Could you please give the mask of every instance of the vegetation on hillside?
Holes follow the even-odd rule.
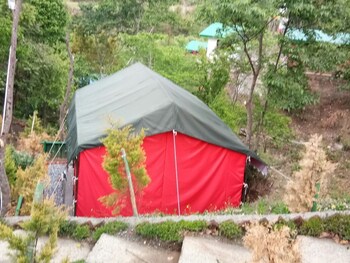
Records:
[[[300,169],[295,147],[289,143],[296,135],[292,127],[292,118],[303,114],[308,106],[319,103],[319,96],[312,92],[306,71],[331,72],[340,82],[339,86],[346,90],[349,86],[350,66],[349,61],[349,42],[333,44],[317,41],[316,29],[335,37],[340,33],[349,33],[350,8],[346,0],[322,1],[279,1],[187,0],[137,0],[117,1],[111,0],[83,1],[43,0],[24,0],[18,33],[17,63],[14,90],[14,118],[20,123],[36,114],[42,122],[32,133],[27,129],[20,139],[13,138],[13,145],[6,148],[6,170],[13,190],[25,175],[24,169],[35,169],[35,157],[41,146],[39,142],[48,134],[53,134],[58,130],[59,109],[64,100],[71,65],[66,42],[70,45],[74,61],[74,73],[71,93],[66,96],[70,99],[74,91],[129,65],[139,61],[196,95],[211,108],[230,127],[254,150],[263,156],[270,165],[278,162],[274,156],[285,156],[284,161],[290,162],[293,170]],[[193,55],[184,49],[191,39],[199,39],[199,32],[213,22],[222,22],[225,29],[230,28],[232,34],[219,41],[219,46],[210,61],[202,51]],[[0,5],[0,93],[4,96],[11,32],[12,14],[4,0]],[[339,132],[335,130],[334,141],[342,145],[342,151],[349,151],[348,132],[345,126]],[[299,29],[306,36],[305,41],[289,38],[286,29]],[[340,160],[339,154],[327,149],[325,157],[336,162]],[[275,29],[280,20],[284,20],[285,29],[278,33]],[[346,113],[337,114],[346,120]],[[345,162],[343,168],[348,169],[349,164]],[[15,190],[15,199],[19,194]]]

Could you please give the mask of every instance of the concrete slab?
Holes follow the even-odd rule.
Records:
[[[68,239],[64,239],[58,238],[57,243],[56,252],[50,262],[53,263],[61,263],[64,259],[69,259],[69,262],[71,262],[79,260],[86,259],[91,250],[91,249],[90,245],[85,242],[79,242],[72,240]],[[48,237],[42,237],[38,239],[37,247],[37,251],[41,251],[40,250],[44,244],[48,241]]]
[[[330,239],[322,239],[304,236],[298,236],[300,244],[300,250],[302,258],[302,263],[330,263],[328,262],[337,263],[341,263],[350,262],[350,245],[341,245],[336,243]]]
[[[181,255],[179,261],[179,263],[239,263],[247,263],[251,261],[251,253],[247,249],[242,246],[231,244],[224,243],[216,240],[207,238],[199,237],[192,237],[186,236],[183,242]]]
[[[11,257],[10,255],[11,251],[8,246],[8,243],[4,241],[0,241],[0,263],[10,263],[12,262]]]
[[[178,262],[179,254],[180,253],[172,251],[168,251],[161,249],[157,249],[146,246],[141,245],[124,239],[112,236],[105,234],[103,234],[98,241],[88,256],[86,262],[89,263],[109,262],[120,263],[140,263],[138,262],[147,263],[173,263]]]

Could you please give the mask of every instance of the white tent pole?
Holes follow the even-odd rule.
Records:
[[[5,95],[3,109],[2,123],[1,130],[1,135],[3,134],[4,130],[4,124],[6,117],[6,112],[8,89],[9,73],[11,65],[10,66],[11,60],[10,62],[11,54],[11,47],[10,45],[9,54],[8,64],[7,75],[6,82]]]
[[[179,188],[178,172],[177,161],[176,141],[177,130],[173,130],[173,136],[174,154],[174,163],[175,167],[176,183],[177,196],[178,210],[178,215],[181,215],[180,199]]]

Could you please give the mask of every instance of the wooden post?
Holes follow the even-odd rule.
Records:
[[[9,133],[12,120],[13,100],[13,92],[16,63],[17,36],[17,32],[22,4],[22,0],[17,0],[15,4],[15,9],[13,12],[13,22],[12,29],[11,44],[9,58],[8,72],[6,88],[6,99],[4,102],[5,113],[3,117],[4,121],[3,122],[2,132],[0,135],[0,184],[2,195],[2,200],[1,215],[5,215],[8,209],[11,200],[11,196],[10,187],[6,173],[4,165],[5,161],[5,150],[7,139],[7,134]]]
[[[130,196],[133,211],[133,215],[135,216],[138,216],[138,213],[137,208],[135,195],[132,180],[130,170],[126,156],[126,153],[124,148],[122,148],[121,153],[122,153],[122,157],[124,161],[126,173],[128,181]]]

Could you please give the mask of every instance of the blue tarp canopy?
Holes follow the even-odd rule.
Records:
[[[200,49],[207,49],[207,42],[197,41],[198,40],[193,40],[189,42],[186,46],[186,50],[192,52],[199,52]]]
[[[210,25],[201,32],[200,33],[199,35],[202,37],[213,38],[223,38],[235,31],[234,29],[230,27],[226,27],[224,31],[224,27],[222,23],[217,22]]]
[[[346,44],[350,44],[350,34],[343,33],[339,33],[334,36],[331,36],[327,34],[320,30],[311,30],[310,33],[314,36],[316,41],[320,42],[324,42],[328,43],[341,45]],[[286,35],[289,38],[293,40],[303,41],[307,41],[309,37],[309,36],[305,34],[303,30],[299,29],[289,29]]]

